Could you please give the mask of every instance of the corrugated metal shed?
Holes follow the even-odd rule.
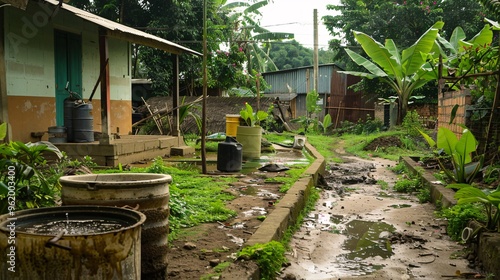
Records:
[[[265,94],[269,93],[276,94],[288,93],[305,94],[313,89],[314,78],[313,73],[313,66],[296,68],[271,72],[267,72],[262,74],[267,83],[272,87],[266,90]],[[343,70],[335,64],[324,64],[318,66],[319,73],[318,76],[318,94],[331,93],[331,81],[333,74],[339,70]]]
[[[265,95],[270,94],[286,97],[286,95],[293,94],[297,95],[294,101],[290,103],[290,108],[293,118],[303,116],[307,114],[306,105],[306,94],[314,89],[314,73],[313,66],[297,68],[263,73],[262,75],[271,88],[265,91]],[[318,66],[318,91],[321,101],[317,104],[325,108],[327,102],[327,98],[331,95],[333,91],[337,89],[339,84],[345,89],[345,83],[342,82],[344,74],[339,74],[338,71],[342,69],[335,64],[324,64]],[[316,115],[322,120],[326,110],[323,110]],[[345,92],[345,90],[340,91]]]

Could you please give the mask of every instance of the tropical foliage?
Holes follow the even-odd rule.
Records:
[[[490,107],[493,102],[496,90],[497,83],[497,79],[494,73],[498,67],[498,63],[499,51],[498,46],[493,46],[493,30],[498,30],[500,27],[497,22],[486,19],[489,24],[484,25],[483,29],[467,40],[465,32],[461,27],[457,27],[452,33],[448,42],[442,37],[438,38],[443,48],[443,57],[444,65],[447,69],[448,77],[447,87],[454,90],[467,86],[470,89],[473,103],[480,108]],[[483,118],[487,111],[483,110],[476,110],[472,116],[473,120]]]
[[[478,142],[470,130],[466,129],[465,128],[460,139],[450,130],[444,127],[438,128],[437,142],[432,139],[429,135],[421,131],[422,136],[425,138],[431,148],[437,148],[438,158],[439,165],[448,178],[454,183],[468,183],[470,184],[483,165],[484,156],[480,155],[477,161],[472,161],[472,154],[476,152]],[[450,160],[452,164],[452,168],[450,169],[445,166],[443,159]],[[439,155],[440,151],[445,153],[446,157]]]
[[[355,39],[359,43],[366,54],[371,60],[367,59],[356,52],[346,48],[347,53],[356,64],[365,68],[369,72],[347,71],[339,72],[370,79],[378,78],[389,86],[396,92],[398,99],[398,123],[401,123],[406,114],[410,98],[415,90],[422,87],[428,82],[437,78],[437,73],[433,70],[431,62],[439,55],[439,51],[433,53],[436,49],[436,41],[439,31],[443,26],[444,22],[437,22],[430,28],[411,46],[405,49],[400,52],[393,39],[386,39],[385,46],[378,42],[372,37],[362,32],[357,31],[353,31]]]
[[[327,8],[336,13],[322,17],[324,24],[334,39],[330,40],[330,48],[336,56],[333,61],[345,69],[353,71],[364,71],[362,67],[354,63],[343,49],[348,48],[358,52],[360,49],[352,31],[355,30],[369,35],[379,42],[385,42],[386,38],[391,38],[399,48],[407,48],[429,28],[434,22],[441,21],[446,23],[442,29],[441,36],[448,38],[457,26],[461,26],[466,34],[476,34],[484,25],[484,16],[489,14],[478,1],[458,0],[423,0],[402,0],[390,1],[380,0],[368,1],[342,0],[337,4],[328,5]],[[380,97],[388,97],[396,94],[377,79],[364,79],[356,85],[357,89],[374,95],[373,99]],[[425,102],[437,102],[437,84],[429,83],[415,90],[416,94],[426,96]]]
[[[53,153],[59,158],[63,157],[62,153],[50,142],[24,143],[16,141],[0,144],[0,170],[3,170],[0,174],[0,214],[11,212],[22,209],[50,206],[55,204],[55,194],[59,191],[54,181],[48,178],[50,171],[46,171],[47,163],[43,154]],[[0,125],[0,140],[3,140],[6,134],[6,122]]]
[[[500,187],[492,191],[487,189],[486,190],[482,190],[473,186],[469,184],[451,184],[446,187],[449,188],[457,189],[455,196],[459,205],[461,204],[480,203],[484,206],[485,212],[487,216],[487,219],[485,227],[489,230],[498,230],[500,233]]]

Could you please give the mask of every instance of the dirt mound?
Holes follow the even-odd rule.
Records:
[[[367,145],[364,149],[366,151],[375,151],[382,148],[393,147],[402,147],[403,145],[399,137],[395,136],[386,136],[384,137],[380,137],[375,139]]]

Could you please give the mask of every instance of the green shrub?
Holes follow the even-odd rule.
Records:
[[[400,179],[395,183],[394,188],[394,190],[398,192],[411,193],[417,191],[421,188],[421,184],[419,180],[420,179]]]
[[[365,121],[364,121],[360,119],[357,123],[353,123],[348,121],[343,121],[341,124],[341,130],[343,133],[347,133],[359,135],[365,135],[373,133],[379,132],[384,129],[383,128],[384,126],[382,121],[375,119],[374,119],[369,115],[368,114]]]
[[[448,235],[454,240],[456,241],[460,240],[462,231],[468,224],[472,220],[476,220],[484,223],[487,219],[487,217],[483,210],[483,206],[477,203],[472,204],[458,204],[452,207],[448,208],[442,209],[439,215],[447,219],[448,223],[447,230]]]
[[[406,131],[409,136],[419,136],[420,134],[420,130],[424,129],[423,128],[420,120],[420,116],[418,114],[415,110],[407,112],[407,113],[403,120],[402,125],[402,126]]]

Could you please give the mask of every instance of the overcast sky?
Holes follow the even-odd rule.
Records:
[[[305,47],[310,48],[314,48],[314,39],[313,12],[314,8],[318,10],[318,48],[328,49],[328,41],[332,38],[323,24],[321,18],[325,15],[334,15],[334,11],[328,11],[326,8],[327,4],[336,4],[339,0],[272,0],[274,1],[258,10],[262,12],[261,26],[273,32],[285,32],[294,33],[295,39]]]

